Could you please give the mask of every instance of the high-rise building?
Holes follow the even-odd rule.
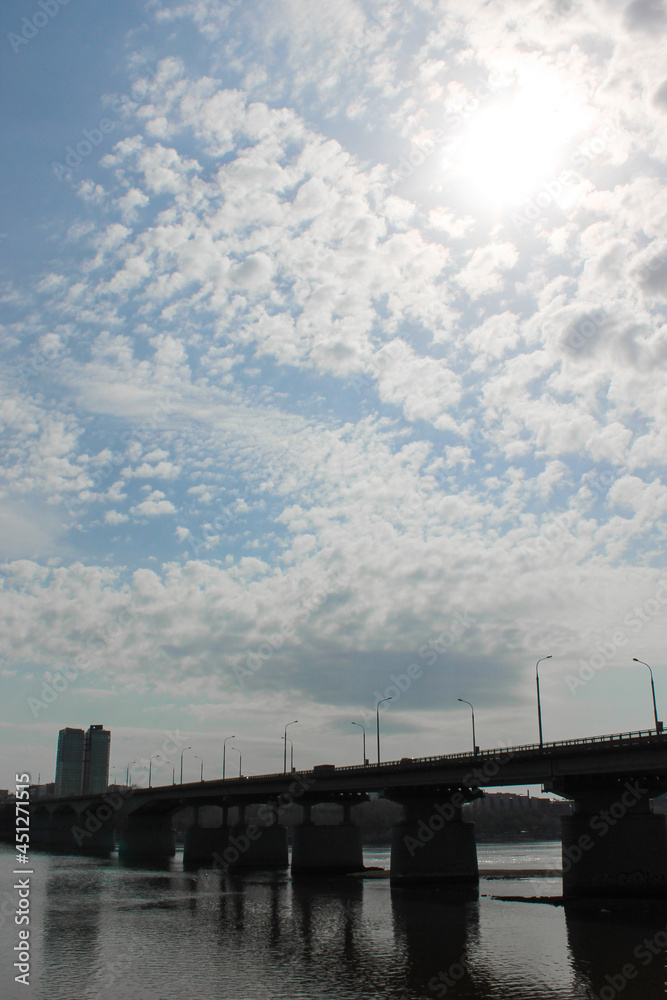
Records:
[[[83,787],[84,757],[84,730],[67,727],[59,732],[58,740],[55,783],[56,789],[56,795],[76,795],[81,794]]]
[[[109,778],[110,740],[110,731],[105,730],[103,725],[91,725],[85,735],[85,740],[83,752],[83,792],[87,794],[107,791]]]

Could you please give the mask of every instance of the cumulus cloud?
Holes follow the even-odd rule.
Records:
[[[321,9],[303,1],[226,5],[204,0],[152,1],[146,26],[167,52],[175,25],[191,23],[202,34],[197,49],[161,59],[148,75],[139,52],[129,62],[143,96],[124,110],[123,129],[81,167],[68,233],[40,215],[33,273],[19,270],[3,290],[3,525],[3,620],[13,684],[75,656],[101,630],[108,640],[98,662],[100,691],[132,692],[138,705],[210,720],[212,706],[227,705],[252,728],[298,697],[332,726],[386,687],[388,671],[402,671],[459,613],[470,621],[457,645],[395,711],[397,748],[402,725],[415,727],[423,750],[441,748],[442,719],[461,679],[498,740],[502,719],[533,720],[527,677],[537,649],[574,662],[655,594],[664,539],[666,198],[664,187],[664,4],[645,0],[616,5],[576,5],[565,15],[558,4],[440,2],[398,5],[374,12],[354,0]],[[547,678],[553,707],[571,731],[590,725],[585,704]],[[541,107],[562,131],[548,163],[536,138]],[[483,149],[486,188],[462,168],[470,148]],[[651,618],[640,636],[647,656],[658,649],[659,623]],[[138,615],[114,639],[105,631],[130,603]],[[261,669],[240,675],[259,648],[269,651]]]

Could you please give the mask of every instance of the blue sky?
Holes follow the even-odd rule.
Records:
[[[464,750],[471,734],[463,697],[475,704],[478,742],[490,746],[536,739],[535,660],[552,654],[541,667],[545,739],[648,728],[653,718],[648,672],[633,656],[654,666],[659,707],[664,698],[665,554],[665,320],[667,264],[665,4],[656,0],[572,2],[269,2],[45,0],[4,6],[1,16],[8,145],[2,164],[2,490],[0,497],[3,776],[9,785],[15,768],[52,777],[58,728],[102,722],[112,730],[112,764],[151,757],[175,731],[204,758],[206,776],[219,774],[222,737],[236,733],[247,772],[280,768],[282,727],[293,718],[296,765],[360,759],[359,721],[373,727],[377,698],[394,694],[382,717],[384,758]]]

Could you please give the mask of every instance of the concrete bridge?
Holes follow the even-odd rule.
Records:
[[[318,765],[313,770],[135,789],[111,788],[106,794],[35,800],[31,805],[31,847],[87,853],[112,851],[115,847],[115,827],[123,816],[119,852],[126,859],[165,859],[175,854],[172,815],[187,806],[195,806],[197,821],[185,832],[184,863],[216,865],[232,870],[288,866],[287,831],[279,820],[293,803],[302,807],[303,819],[293,830],[291,867],[293,876],[342,874],[363,869],[361,834],[350,815],[351,807],[376,792],[404,806],[404,819],[392,829],[391,878],[393,884],[437,882],[469,889],[479,882],[473,824],[463,821],[462,805],[484,794],[483,788],[536,784],[573,802],[573,814],[562,819],[564,896],[667,896],[667,833],[665,816],[652,812],[651,799],[667,791],[667,734],[646,731],[535,745],[497,748],[480,752],[403,760],[368,766]],[[311,818],[312,806],[323,802],[341,805],[341,821],[334,825],[316,825]],[[199,824],[199,806],[220,806],[222,824],[212,828]],[[6,839],[13,840],[12,802],[0,810],[0,829]],[[248,806],[259,806],[255,823],[245,821]],[[230,808],[235,810],[235,822],[229,823]]]

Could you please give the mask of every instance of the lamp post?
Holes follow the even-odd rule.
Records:
[[[129,787],[129,776],[130,768],[132,765],[136,763],[136,761],[133,761],[128,763],[126,770],[126,787]]]
[[[203,781],[203,773],[204,763],[202,758],[198,755],[194,755],[195,759],[199,759],[201,763],[200,776],[200,781],[204,782]]]
[[[356,722],[352,722],[350,723],[361,728],[362,728],[363,740],[363,762],[365,766],[368,762],[366,755],[366,731],[364,725]]]
[[[242,756],[241,752],[238,748],[232,747],[230,749],[234,750],[239,753],[239,778],[243,777],[242,776]]]
[[[175,765],[172,764],[172,785],[175,785]]]
[[[288,736],[288,741],[290,745],[290,774],[294,769],[294,744],[292,740]]]
[[[298,723],[298,720],[293,720],[295,721],[289,723],[285,726],[284,735],[284,769],[283,773],[286,774],[287,772],[287,730],[288,726]]]
[[[376,706],[376,723],[377,745],[377,766],[380,767],[380,739],[379,716],[379,705],[387,701],[392,700],[392,696],[379,700]]]
[[[193,749],[189,746],[182,749],[181,752],[180,776],[180,784],[183,785],[183,757],[186,750]]]
[[[658,734],[662,729],[662,725],[658,720],[654,682],[653,673],[651,667],[643,661],[633,658],[633,662],[637,662],[648,667],[650,673],[653,703],[656,734]]]
[[[159,753],[150,758],[149,765],[149,788],[151,787],[152,773],[152,761],[158,758],[162,755]]]
[[[222,774],[223,780],[225,779],[226,763],[226,742],[231,739],[236,738],[234,734],[233,736],[229,736],[223,740],[223,751],[222,770]]]
[[[537,700],[539,735],[539,744],[541,748],[543,745],[542,722],[541,711],[540,692],[538,666],[541,661],[553,658],[549,655],[539,659],[536,663],[536,678]]]
[[[477,753],[477,748],[475,734],[474,707],[469,701],[459,698],[457,700],[470,706],[471,707],[472,723],[473,754],[473,755]]]

